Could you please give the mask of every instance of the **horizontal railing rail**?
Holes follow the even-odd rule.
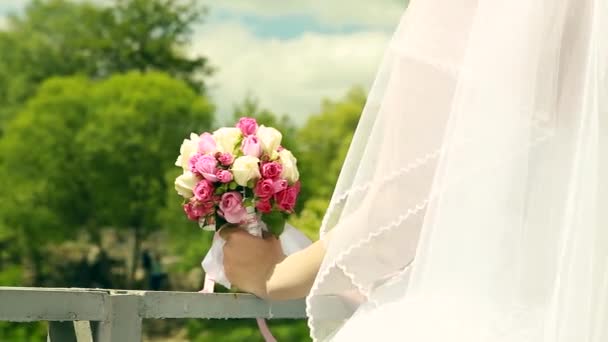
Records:
[[[0,321],[22,322],[49,321],[48,342],[128,342],[141,341],[141,329],[142,319],[200,318],[204,319],[249,318],[285,319],[305,319],[305,300],[297,300],[269,302],[248,294],[235,294],[219,293],[207,294],[187,292],[169,292],[68,288],[0,287]],[[337,301],[327,315],[339,318],[345,316],[349,310]]]

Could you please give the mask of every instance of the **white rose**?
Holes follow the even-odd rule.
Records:
[[[234,161],[233,165],[231,170],[233,174],[235,182],[241,186],[246,186],[249,181],[253,179],[257,179],[261,177],[259,170],[259,159],[255,157],[251,156],[241,156]]]
[[[191,132],[190,139],[185,139],[182,144],[180,148],[180,155],[177,159],[175,165],[181,167],[185,170],[189,170],[189,162],[190,158],[196,154],[198,150],[198,146],[200,138],[197,134]]]
[[[297,166],[297,160],[289,150],[284,149],[278,153],[283,169],[281,176],[284,179],[288,180],[292,184],[298,181],[299,177],[299,172]]]
[[[260,141],[264,153],[268,154],[272,159],[275,155],[277,150],[281,143],[282,135],[279,131],[274,128],[270,127],[266,127],[263,125],[257,129],[256,135]]]
[[[242,138],[242,134],[240,129],[236,128],[228,127],[217,129],[213,134],[213,137],[216,142],[218,151],[222,153],[233,153],[238,142]]]
[[[195,174],[189,171],[183,172],[183,174],[176,178],[174,185],[175,185],[175,189],[179,195],[187,199],[193,198],[193,190],[198,182],[198,180]]]

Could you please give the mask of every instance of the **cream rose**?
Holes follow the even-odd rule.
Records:
[[[213,137],[216,142],[217,146],[217,150],[222,153],[234,153],[237,144],[242,137],[241,129],[230,127],[225,127],[217,130],[213,133]]]
[[[241,186],[247,186],[247,183],[251,180],[260,178],[259,165],[259,159],[255,157],[251,156],[242,156],[235,160],[231,169],[236,183]]]
[[[282,134],[276,129],[271,127],[267,127],[262,125],[257,130],[256,134],[261,144],[263,152],[267,154],[273,158],[276,156],[276,152],[281,143],[282,138]]]
[[[198,182],[199,181],[194,173],[190,172],[191,171],[187,171],[183,173],[183,174],[176,178],[174,185],[175,185],[175,189],[179,195],[187,199],[193,198],[193,190]]]
[[[289,150],[285,149],[279,152],[280,163],[282,164],[282,169],[281,178],[288,180],[292,184],[299,180],[299,172],[297,166],[297,160]]]
[[[200,137],[194,133],[190,133],[190,139],[185,139],[182,144],[180,148],[180,155],[177,159],[175,165],[181,167],[185,170],[189,170],[189,161],[191,157],[197,153]]]

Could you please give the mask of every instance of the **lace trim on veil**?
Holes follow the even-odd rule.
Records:
[[[410,163],[406,166],[392,172],[388,175],[379,180],[369,181],[361,185],[353,187],[337,196],[330,203],[326,212],[327,212],[323,219],[321,226],[321,239],[324,239],[324,235],[327,233],[328,227],[328,221],[331,215],[339,204],[344,201],[352,195],[365,191],[374,186],[378,185],[385,184],[396,178],[400,177],[427,164],[429,162],[438,158],[442,150],[440,147],[434,151],[425,155],[424,157],[418,158],[413,162]]]
[[[334,263],[318,274],[317,279],[310,292],[311,294],[319,291],[319,285],[324,283],[325,278],[330,274],[333,268],[338,268],[346,276],[351,280],[352,285],[356,287],[359,292],[367,299],[370,297],[371,288],[360,283],[356,279],[356,275],[348,271],[347,267],[343,263],[346,258],[356,250],[371,242],[374,238],[391,231],[412,216],[417,214],[425,209],[429,201],[428,199],[408,209],[404,214],[400,215],[387,224],[381,227],[376,231],[369,234],[364,238],[360,239],[359,241],[340,253],[336,258]],[[307,299],[306,311],[309,318],[308,324],[312,337],[316,336],[316,332],[314,326],[314,319],[312,314],[311,295]]]
[[[338,254],[331,265],[320,271],[314,284],[310,292],[311,294],[307,299],[306,313],[309,318],[308,323],[313,338],[318,339],[315,327],[314,316],[311,311],[313,306],[311,303],[312,295],[318,291],[328,275],[335,269],[339,269],[351,282],[351,283],[368,301],[371,296],[372,286],[363,284],[357,281],[357,277],[354,273],[350,272],[344,262],[352,254],[357,250],[371,243],[375,238],[392,231],[413,216],[425,210],[432,199],[439,194],[431,190],[427,198],[416,205],[409,208],[402,214],[396,217],[388,223],[371,232]],[[353,188],[341,195],[338,199],[333,202],[334,206],[327,211],[334,210],[336,205],[345,200],[350,195],[357,192],[363,191],[374,185],[383,184],[422,166],[434,159],[438,158],[443,149],[442,147],[433,152],[428,154],[423,158],[419,158],[405,167],[393,172],[388,176],[379,181],[369,182],[359,187]],[[506,156],[500,156],[490,163],[479,167],[467,174],[461,176],[461,180],[471,177],[481,172],[486,172],[492,168],[498,167],[507,162],[511,161],[520,154],[515,151]],[[552,138],[555,134],[554,129],[542,129],[545,131],[532,139],[524,146],[528,148],[534,148]],[[413,260],[410,260],[404,269],[393,273],[398,274],[406,270],[412,264]],[[532,122],[533,126],[538,124],[538,122]],[[326,221],[329,214],[323,219]]]

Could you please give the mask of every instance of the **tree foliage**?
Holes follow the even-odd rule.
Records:
[[[0,195],[4,203],[1,215],[8,225],[21,228],[31,243],[37,242],[29,249],[35,250],[49,238],[48,230],[54,231],[57,238],[66,226],[71,228],[64,233],[73,238],[73,229],[88,228],[92,233],[105,226],[133,229],[141,237],[149,230],[158,226],[157,213],[164,205],[167,188],[173,186],[165,181],[164,174],[172,167],[183,136],[194,127],[209,127],[212,120],[212,105],[194,92],[185,83],[160,73],[132,73],[114,76],[105,81],[89,81],[83,78],[58,78],[45,82],[36,96],[29,101],[25,110],[13,120],[0,144],[2,159],[3,186]]]
[[[297,138],[301,154],[299,160],[302,176],[307,181],[301,185],[305,199],[314,196],[328,197],[332,194],[340,169],[359,119],[366,98],[363,90],[359,88],[353,88],[344,98],[338,101],[325,100],[322,105],[321,112],[309,118],[306,124],[299,132]]]
[[[45,243],[60,240],[69,236],[69,232],[66,228],[77,222],[81,222],[85,216],[86,201],[78,201],[82,196],[81,177],[76,177],[80,159],[73,144],[73,136],[86,120],[89,111],[85,102],[89,82],[79,77],[63,80],[51,79],[42,86],[37,97],[31,100],[22,112],[8,126],[7,134],[0,140],[0,196],[0,216],[6,227],[10,227],[18,236],[18,241],[26,256],[35,263],[40,261],[40,247]]]
[[[296,139],[299,150],[299,157],[298,164],[301,172],[302,184],[302,191],[299,202],[300,215],[292,219],[291,223],[300,228],[313,238],[317,238],[322,218],[328,205],[349,147],[366,99],[364,90],[356,87],[352,89],[340,100],[327,100],[323,101],[320,113],[310,117],[304,127],[299,130]]]
[[[20,105],[33,94],[40,83],[53,76],[84,75],[95,79],[108,77],[113,74],[136,70],[141,72],[155,70],[165,72],[188,83],[197,92],[204,90],[203,77],[212,72],[205,57],[190,58],[185,55],[184,47],[188,42],[194,25],[201,20],[204,11],[195,1],[157,0],[115,0],[107,6],[97,6],[87,2],[75,2],[64,0],[34,0],[28,4],[23,15],[11,17],[7,29],[0,32],[0,116],[0,126],[17,112]]]

